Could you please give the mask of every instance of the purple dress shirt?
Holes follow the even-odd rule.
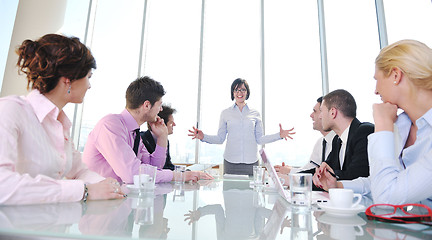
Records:
[[[142,164],[149,164],[157,167],[156,183],[172,181],[173,172],[169,170],[162,170],[166,157],[166,148],[158,145],[153,153],[149,154],[141,140],[139,144],[137,155],[134,154],[133,148],[135,136],[134,130],[140,127],[126,108],[121,114],[110,114],[101,119],[89,135],[85,147],[83,154],[83,162],[92,170],[105,177],[111,177],[128,184],[133,183],[133,176],[139,174],[139,166]]]

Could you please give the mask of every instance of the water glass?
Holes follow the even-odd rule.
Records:
[[[175,165],[174,173],[174,180],[176,184],[181,184],[185,182],[185,175],[186,167],[184,166],[179,165]]]
[[[290,191],[291,203],[295,205],[299,205],[311,207],[312,189],[312,174],[304,173],[293,173],[289,175],[290,183]]]
[[[265,168],[260,166],[253,166],[253,178],[254,186],[263,186],[264,180]]]

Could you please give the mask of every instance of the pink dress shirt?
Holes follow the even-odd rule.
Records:
[[[54,104],[37,90],[33,90],[26,96],[11,96],[0,99],[0,200],[0,204],[30,204],[79,201],[83,198],[84,183],[95,183],[105,179],[99,175],[87,169],[81,160],[81,154],[75,150],[69,134],[71,124],[64,112],[59,110]]]
[[[166,148],[157,145],[155,150],[151,155],[146,149],[140,137],[140,141],[137,155],[134,154],[133,148],[135,136],[134,130],[140,127],[129,112],[125,109],[119,114],[110,114],[101,119],[89,135],[85,147],[83,154],[83,161],[89,168],[105,177],[111,177],[126,183],[133,183],[133,176],[139,174],[139,166],[142,164],[149,164],[157,167],[158,169],[156,176],[156,183],[163,182],[167,182],[172,180],[173,174],[172,170],[162,170],[166,159]]]

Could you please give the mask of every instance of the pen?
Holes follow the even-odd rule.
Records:
[[[334,178],[339,179],[339,176],[338,176],[332,172],[330,171],[328,171]],[[310,163],[314,164],[315,166],[320,167],[320,165],[315,162],[311,160]]]

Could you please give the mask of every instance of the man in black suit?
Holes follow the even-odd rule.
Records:
[[[332,151],[326,161],[321,164],[320,171],[316,172],[315,175],[320,174],[326,169],[334,173],[339,180],[351,180],[360,177],[365,177],[369,176],[369,167],[367,149],[368,135],[374,132],[374,125],[366,122],[362,123],[356,118],[356,103],[352,95],[345,90],[340,89],[329,93],[323,99],[321,106],[321,112],[320,117],[322,120],[323,130],[328,131],[333,130],[337,135],[333,140],[332,147]],[[326,166],[327,164],[331,169]]]
[[[158,115],[164,122],[167,127],[168,131],[168,135],[172,134],[173,132],[173,127],[176,126],[173,115],[176,111],[175,109],[167,105],[162,105],[163,110],[158,113]],[[141,137],[144,144],[147,150],[150,154],[154,152],[156,147],[156,141],[155,136],[151,131],[151,127],[148,123],[148,130],[145,132],[140,132]],[[167,152],[166,161],[164,166],[163,169],[167,169],[174,170],[174,166],[171,160],[169,149],[169,142],[168,140],[167,148]]]

